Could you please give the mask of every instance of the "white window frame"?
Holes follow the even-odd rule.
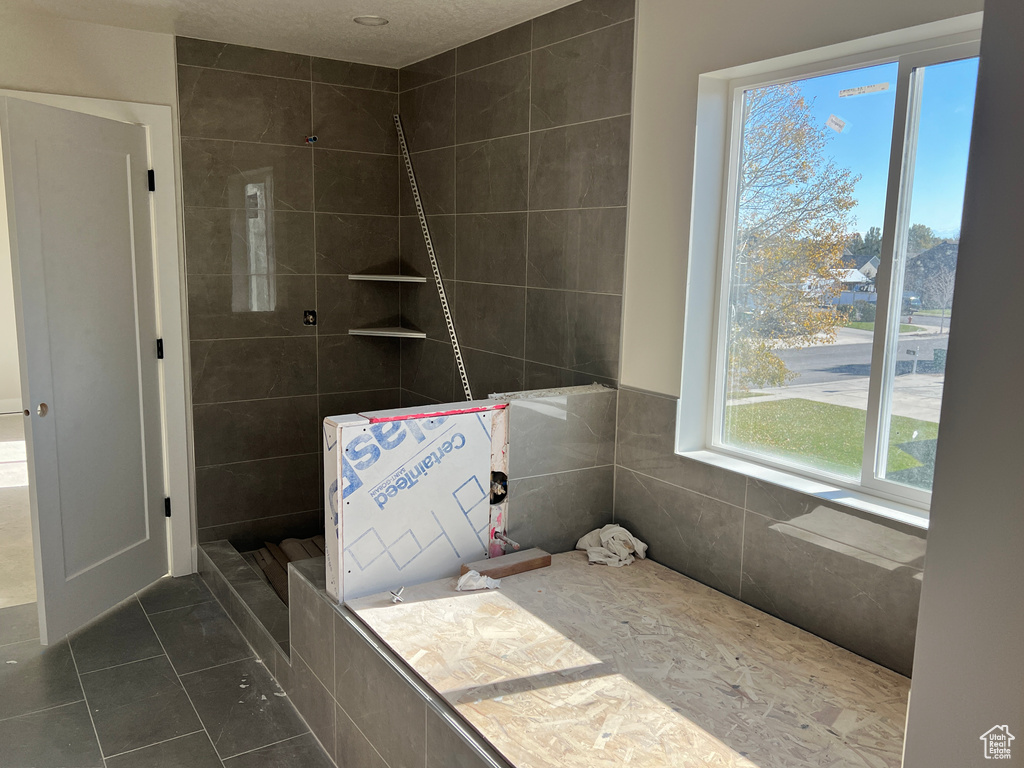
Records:
[[[907,243],[895,243],[897,230],[905,232],[913,178],[903,167],[913,168],[915,146],[907,143],[908,135],[916,139],[917,113],[907,109],[920,103],[920,93],[911,94],[913,69],[978,55],[982,17],[980,13],[702,76],[698,96],[698,123],[684,337],[683,383],[677,422],[677,452],[699,460],[925,527],[931,493],[875,477],[879,445],[888,440],[888,419],[884,420],[883,383],[888,380],[898,323],[900,305],[890,306],[889,297],[902,291],[902,268],[893,271],[893,264],[901,265]],[[877,276],[879,313],[875,323],[868,404],[864,463],[859,481],[721,443],[720,436],[725,404],[725,355],[731,255],[737,217],[737,192],[742,131],[742,93],[747,89],[898,61],[895,111],[879,271]]]

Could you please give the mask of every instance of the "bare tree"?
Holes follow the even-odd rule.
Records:
[[[947,310],[951,308],[955,283],[955,268],[945,265],[941,265],[927,277],[925,289],[926,300],[930,304],[936,306],[942,310],[940,325],[940,333],[944,333],[946,326]]]

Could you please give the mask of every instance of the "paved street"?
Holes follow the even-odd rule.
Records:
[[[799,350],[789,350],[780,354],[789,369],[800,374],[786,387],[751,390],[764,396],[733,401],[731,405],[761,403],[776,400],[797,398],[852,407],[866,410],[873,335],[868,331],[841,328],[836,343],[819,345]],[[936,370],[933,360],[935,350],[946,350],[949,336],[934,331],[927,333],[904,334],[900,336],[897,375],[894,383],[893,414],[934,422],[939,422],[944,373]],[[912,374],[914,356],[908,355],[907,350],[918,350],[918,373]]]

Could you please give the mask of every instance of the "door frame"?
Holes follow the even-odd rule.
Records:
[[[163,340],[164,358],[160,367],[161,417],[163,443],[165,492],[172,500],[172,515],[168,522],[168,565],[171,576],[183,576],[197,571],[195,509],[192,477],[190,388],[186,384],[190,370],[184,342],[187,337],[187,313],[183,302],[185,282],[179,173],[174,115],[170,106],[0,89],[0,95],[114,120],[142,125],[147,130],[150,166],[154,171],[156,190],[150,197],[152,210],[154,266],[156,280],[157,332]],[[27,391],[22,360],[23,392]]]

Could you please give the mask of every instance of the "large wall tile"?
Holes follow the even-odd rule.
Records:
[[[197,467],[219,464],[317,452],[320,448],[316,396],[285,398],[216,404],[198,405],[193,408],[195,463]]]
[[[340,706],[391,767],[396,768],[416,768],[424,764],[426,704],[417,691],[406,683],[348,624],[340,615],[335,615],[335,698]]]
[[[316,187],[316,212],[368,214],[375,215],[398,215],[398,182],[399,160],[398,156],[378,155],[343,151],[316,149],[314,153],[314,176]]]
[[[428,709],[426,729],[426,768],[490,768],[492,763],[485,760],[471,747],[440,717],[432,711]]]
[[[525,288],[485,284],[460,282],[457,287],[458,299],[456,306],[455,321],[460,341],[463,345],[485,351],[515,357],[523,357],[526,302],[526,292]]]
[[[321,394],[319,398],[319,421],[322,427],[323,420],[329,416],[343,415],[368,411],[384,410],[402,407],[400,390],[396,388],[388,389]]]
[[[743,475],[675,454],[675,438],[677,399],[622,388],[618,398],[617,464],[663,481],[742,507],[746,498],[747,478]]]
[[[455,74],[456,58],[456,52],[454,49],[402,68],[399,73],[400,90],[403,92]]]
[[[434,280],[429,276],[426,284],[403,284],[401,290],[401,318],[407,326],[425,332],[429,338],[437,341],[448,342],[450,338],[445,318]],[[457,303],[457,288],[454,282],[445,280],[444,285],[450,311],[454,314]]]
[[[635,13],[635,0],[583,0],[534,19],[533,25],[533,45],[535,49],[544,46],[614,24],[632,18]]]
[[[655,561],[734,597],[740,595],[740,575],[744,513],[741,508],[617,467],[615,487],[615,521],[649,545],[648,556]]]
[[[621,296],[535,289],[527,289],[526,359],[532,361],[617,380],[621,318]]]
[[[398,388],[399,384],[399,347],[395,339],[337,335],[335,336],[318,336],[318,391],[325,393]]]
[[[199,468],[196,471],[196,504],[203,514],[201,524],[206,527],[287,514],[316,510],[322,505],[319,483],[320,458],[317,453],[276,458]]]
[[[457,276],[460,281],[492,283],[507,285],[526,285],[527,234],[528,220],[526,213],[496,213],[492,214],[462,214],[456,217],[456,239]]]
[[[921,583],[921,571],[808,532],[748,511],[745,525],[742,600],[904,675],[911,674]]]
[[[626,22],[581,36],[533,52],[531,102],[531,125],[534,130],[627,114],[631,110],[633,55],[633,22]]]
[[[457,391],[454,385],[456,374],[455,358],[451,343],[428,340],[402,340],[401,345],[402,362],[401,369],[401,389],[437,402],[450,402],[456,399],[461,399],[461,389]]]
[[[313,57],[312,62],[312,81],[366,89],[391,92],[398,92],[398,70],[370,65]]]
[[[374,153],[397,154],[399,146],[393,116],[398,107],[398,95],[385,92],[319,83],[314,83],[312,89],[313,132],[318,138],[316,149],[335,149]]]
[[[301,81],[197,67],[179,66],[178,73],[180,130],[182,136],[292,145],[302,147],[309,132],[311,101],[309,85]]]
[[[273,237],[266,242],[250,233],[248,213],[242,209],[204,208],[186,207],[184,213],[186,268],[189,275],[226,275],[251,273],[250,253],[262,252],[264,248],[276,274],[312,274],[314,270],[313,213],[275,210],[271,218]]]
[[[429,284],[433,282],[434,278],[419,220],[416,216],[402,216],[400,224],[401,242],[401,272],[404,274],[427,277]],[[428,215],[427,220],[435,255],[442,278],[446,280],[454,279],[456,275],[456,221],[453,215]]]
[[[510,401],[508,410],[510,435],[509,476],[514,479],[614,464],[615,450],[616,390],[609,389],[599,392],[579,392]]]
[[[627,203],[630,120],[627,116],[536,132],[532,136],[530,164],[530,209],[534,210],[623,206]]]
[[[572,550],[581,536],[612,521],[613,466],[606,466],[529,478],[510,480],[508,509],[509,521],[508,535],[524,548],[539,547],[553,554]]]
[[[818,498],[756,479],[749,479],[745,507],[750,511],[873,554],[885,559],[916,568],[923,568],[926,545],[926,531],[920,528],[884,518],[832,502],[825,502]]]
[[[451,146],[455,143],[455,115],[456,83],[454,78],[451,77],[402,93],[400,100],[400,112],[409,152],[417,152]]]
[[[193,340],[191,346],[192,403],[197,404],[316,394],[316,341],[312,336],[304,338],[273,338],[210,340]]]
[[[309,153],[311,149],[305,146],[291,147],[241,142],[183,138],[181,142],[183,189],[184,202],[186,206],[230,208],[246,208],[247,195],[251,185],[264,185],[273,191],[273,199],[267,203],[276,209],[310,211],[313,203],[313,183]]]
[[[460,73],[531,51],[532,21],[527,21],[462,46],[457,49],[457,71]]]
[[[456,147],[456,192],[460,213],[508,212],[525,210],[527,205],[527,185],[530,148],[529,136],[515,136],[469,144]]]
[[[316,249],[316,269],[318,274],[385,274],[397,272],[399,261],[399,242],[398,219],[393,216],[377,216],[317,213],[315,217]]]
[[[316,308],[315,279],[310,275],[279,275],[253,279],[244,273],[236,276],[226,275],[193,275],[188,278],[189,310],[189,331],[192,339],[239,338],[270,336],[301,336],[312,335],[315,328],[303,325],[304,310]],[[272,291],[270,300],[266,297],[267,283]]]
[[[574,386],[587,385],[596,383],[611,387],[617,386],[617,381],[613,378],[603,377],[578,371],[540,364],[527,360],[525,366],[526,390],[556,388]]]
[[[521,391],[526,388],[524,378],[524,361],[520,358],[496,354],[468,348],[462,348],[463,359],[474,398],[481,399],[493,393]],[[462,399],[462,383],[457,370],[453,370],[452,374],[454,379],[454,398]]]
[[[418,152],[411,156],[422,204],[426,215],[455,213],[455,149],[450,147],[440,149]],[[415,216],[417,212],[405,168],[404,163],[401,168],[401,216]]]
[[[623,207],[541,212],[531,213],[529,217],[529,249],[528,284],[532,287],[563,289],[593,292],[621,294],[623,290],[627,209]]]
[[[457,77],[456,137],[459,144],[527,132],[530,128],[530,56],[525,54],[466,72]]]
[[[343,275],[323,275],[316,278],[318,303],[317,327],[319,335],[346,334],[353,328],[376,327],[390,327],[398,324],[399,299],[399,287],[397,283],[362,281],[353,281]]]
[[[309,80],[310,76],[310,57],[302,55],[215,42],[182,37],[176,37],[177,64],[188,65],[238,71],[271,76]]]
[[[227,540],[240,552],[246,552],[263,547],[266,542],[279,542],[288,537],[307,538],[323,532],[324,524],[324,515],[320,509],[306,512],[286,514],[249,520],[243,522],[199,527],[197,531],[197,543],[205,543]]]

